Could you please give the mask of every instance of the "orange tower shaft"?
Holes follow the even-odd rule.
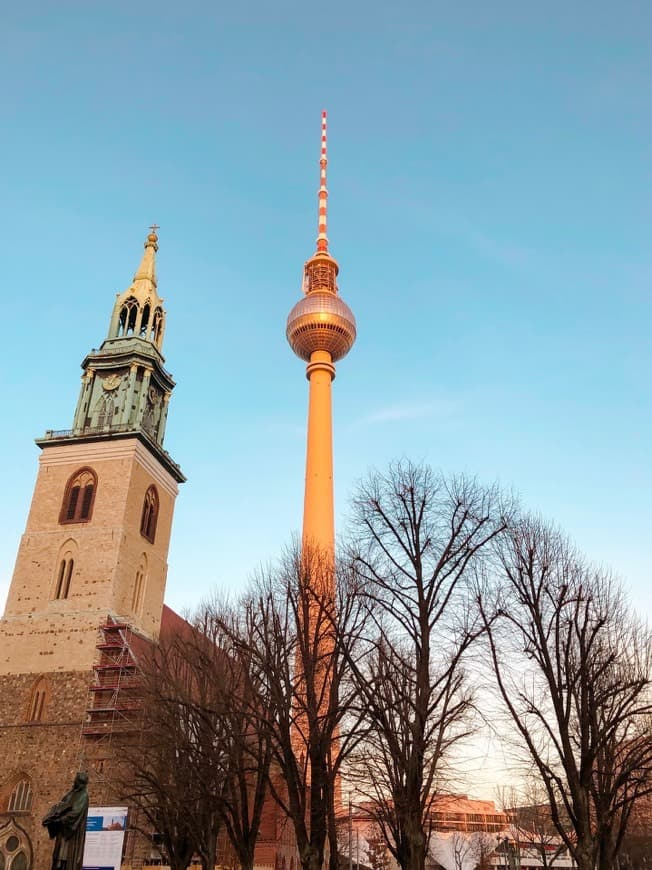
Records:
[[[309,398],[307,432],[306,466],[302,542],[304,550],[310,548],[323,555],[329,562],[333,561],[335,545],[334,512],[333,464],[331,383],[334,377],[335,371],[330,352],[316,349],[311,355],[307,370],[309,385]]]

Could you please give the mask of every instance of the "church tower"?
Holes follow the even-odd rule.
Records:
[[[168,549],[174,503],[183,474],[162,447],[166,418],[174,382],[165,368],[161,351],[165,322],[163,302],[158,294],[155,261],[158,238],[153,230],[146,238],[144,256],[129,288],[117,296],[106,340],[84,358],[80,394],[71,430],[48,431],[36,442],[42,450],[38,478],[0,629],[0,673],[15,674],[90,668],[95,652],[97,625],[110,613],[154,638],[158,635],[166,578]]]
[[[156,639],[160,629],[173,510],[179,484],[186,479],[163,446],[169,402],[175,383],[164,365],[162,350],[166,314],[157,287],[156,264],[158,241],[155,225],[146,239],[142,259],[129,287],[115,299],[106,340],[84,358],[80,393],[71,430],[49,430],[36,442],[41,449],[38,475],[25,530],[21,540],[4,614],[0,624],[0,828],[7,819],[23,829],[28,866],[45,867],[43,838],[39,818],[69,788],[79,760],[81,733],[101,637],[99,630],[109,622],[147,639]]]

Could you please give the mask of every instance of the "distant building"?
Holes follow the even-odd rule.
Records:
[[[545,867],[557,870],[571,870],[575,865],[558,836],[546,837],[541,843],[534,833],[514,825],[512,813],[498,810],[493,801],[472,799],[465,795],[454,794],[436,796],[430,815],[432,826],[426,870],[488,870],[502,868],[506,870],[541,870]],[[351,812],[350,839],[344,831],[341,840],[341,849],[345,863],[350,853],[352,870],[396,870],[397,866],[383,842],[369,806],[363,803],[353,806]]]

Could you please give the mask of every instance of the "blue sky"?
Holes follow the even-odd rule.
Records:
[[[329,232],[332,253],[340,260],[340,292],[357,316],[360,337],[334,383],[337,515],[342,529],[354,482],[370,468],[402,455],[514,489],[526,504],[561,524],[595,560],[611,565],[625,578],[641,611],[652,615],[651,492],[652,158],[652,8],[648,2],[352,2],[224,4],[41,2],[4,9],[0,43],[3,131],[0,144],[4,180],[0,232],[4,317],[0,364],[4,415],[0,437],[5,463],[0,522],[0,602],[6,593],[35,478],[38,452],[33,437],[72,424],[82,357],[105,337],[115,293],[129,285],[150,222],[160,223],[159,288],[168,308],[165,360],[176,381],[165,445],[189,477],[178,498],[170,560],[167,601],[178,610],[194,605],[211,587],[239,590],[258,565],[274,559],[301,522],[307,384],[303,367],[284,341],[285,317],[299,297],[302,265],[315,245],[320,110],[329,110]]]

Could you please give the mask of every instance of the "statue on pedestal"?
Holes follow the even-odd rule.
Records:
[[[43,819],[42,824],[47,828],[50,838],[55,840],[52,862],[51,866],[52,870],[82,870],[83,856],[89,800],[87,788],[88,774],[80,771],[75,777],[73,788],[56,804],[51,808]]]

